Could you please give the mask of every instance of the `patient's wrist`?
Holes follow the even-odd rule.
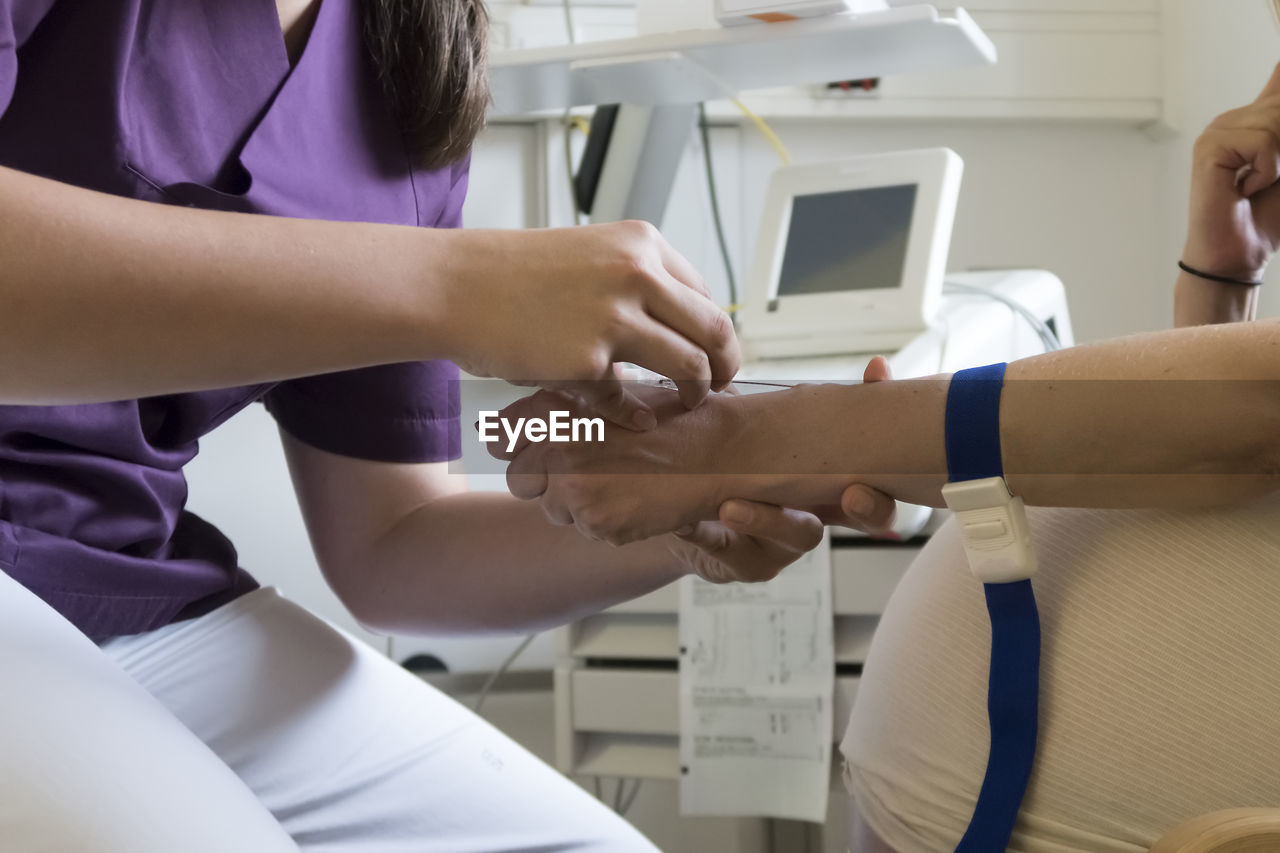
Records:
[[[832,442],[832,424],[838,424],[842,417],[839,413],[851,404],[850,395],[857,389],[849,386],[814,385],[773,392],[747,395],[737,398],[737,429],[727,436],[725,454],[732,460],[731,475],[725,479],[726,498],[736,497],[795,507],[838,502],[842,490],[853,481],[857,463]]]
[[[1211,242],[1189,236],[1184,246],[1180,260],[1195,269],[1212,275],[1227,277],[1244,281],[1260,281],[1265,273],[1269,258],[1265,253],[1259,252],[1250,253],[1237,251],[1225,253],[1217,246]]]
[[[729,444],[742,477],[732,486],[744,492],[735,496],[791,507],[838,505],[845,488],[858,481],[909,502],[938,505],[938,488],[947,481],[942,426],[948,382],[945,376],[859,385],[808,385],[784,391],[742,397],[739,418],[747,427]]]

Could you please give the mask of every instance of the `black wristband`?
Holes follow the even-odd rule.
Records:
[[[1263,284],[1263,280],[1245,280],[1222,276],[1206,273],[1191,267],[1179,260],[1178,266],[1181,270],[1196,277],[1220,283],[1248,287],[1258,287]]]

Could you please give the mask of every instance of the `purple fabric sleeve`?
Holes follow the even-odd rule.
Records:
[[[459,369],[449,361],[429,361],[376,367],[293,380],[279,384],[263,397],[267,408],[284,430],[307,444],[337,454],[376,461],[413,463],[451,461],[461,456]],[[433,225],[438,228],[460,228],[468,182],[470,154],[451,169],[451,186]]]
[[[461,453],[458,367],[447,361],[430,361],[377,367],[301,379],[280,384],[265,395],[264,402],[281,427],[296,438],[316,448],[341,455],[384,462],[438,462],[458,459]]]
[[[53,5],[54,0],[0,0],[0,116],[5,112],[13,95],[18,71],[18,51]]]

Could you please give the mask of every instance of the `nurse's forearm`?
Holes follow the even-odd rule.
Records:
[[[0,167],[0,405],[85,403],[265,382],[386,363],[446,358],[479,375],[561,386],[568,381],[606,417],[630,425],[647,421],[633,398],[619,393],[611,364],[632,361],[676,380],[686,404],[693,406],[736,374],[740,356],[729,317],[711,301],[696,271],[648,223],[626,222],[575,228],[531,230],[460,230],[317,221],[188,209],[108,196]]]
[[[422,280],[431,239],[424,229],[322,222],[204,211],[122,199],[0,167],[0,317],[0,403],[53,404],[91,402],[269,381],[332,370],[432,356],[432,329],[423,319],[443,314],[431,304],[434,290]]]
[[[669,536],[619,548],[585,539],[572,527],[551,527],[536,504],[522,503],[502,493],[469,493],[440,498],[404,517],[393,529],[382,536],[357,575],[351,574],[340,594],[357,619],[374,631],[403,634],[440,633],[466,634],[541,630],[561,625],[664,586],[690,571],[676,552],[693,547]]]
[[[1134,337],[1022,360],[1009,365],[1001,409],[1003,465],[1012,489],[1034,505],[1110,507],[1205,506],[1249,499],[1280,487],[1280,322],[1267,321],[1178,330]],[[939,506],[947,472],[943,436],[947,381],[934,379],[873,384],[856,387],[820,386],[742,398],[754,427],[742,435],[740,459],[767,460],[773,471],[741,479],[738,496],[791,505],[836,502],[843,487],[855,479],[911,502]],[[790,443],[772,444],[770,436],[791,436]],[[779,446],[799,454],[779,454]]]

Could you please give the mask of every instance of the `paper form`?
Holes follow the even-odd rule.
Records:
[[[830,542],[829,533],[821,545],[767,584],[714,585],[693,577],[682,580],[679,610],[681,810],[684,815],[758,816],[825,822],[829,791],[833,737],[832,701],[835,684]]]

